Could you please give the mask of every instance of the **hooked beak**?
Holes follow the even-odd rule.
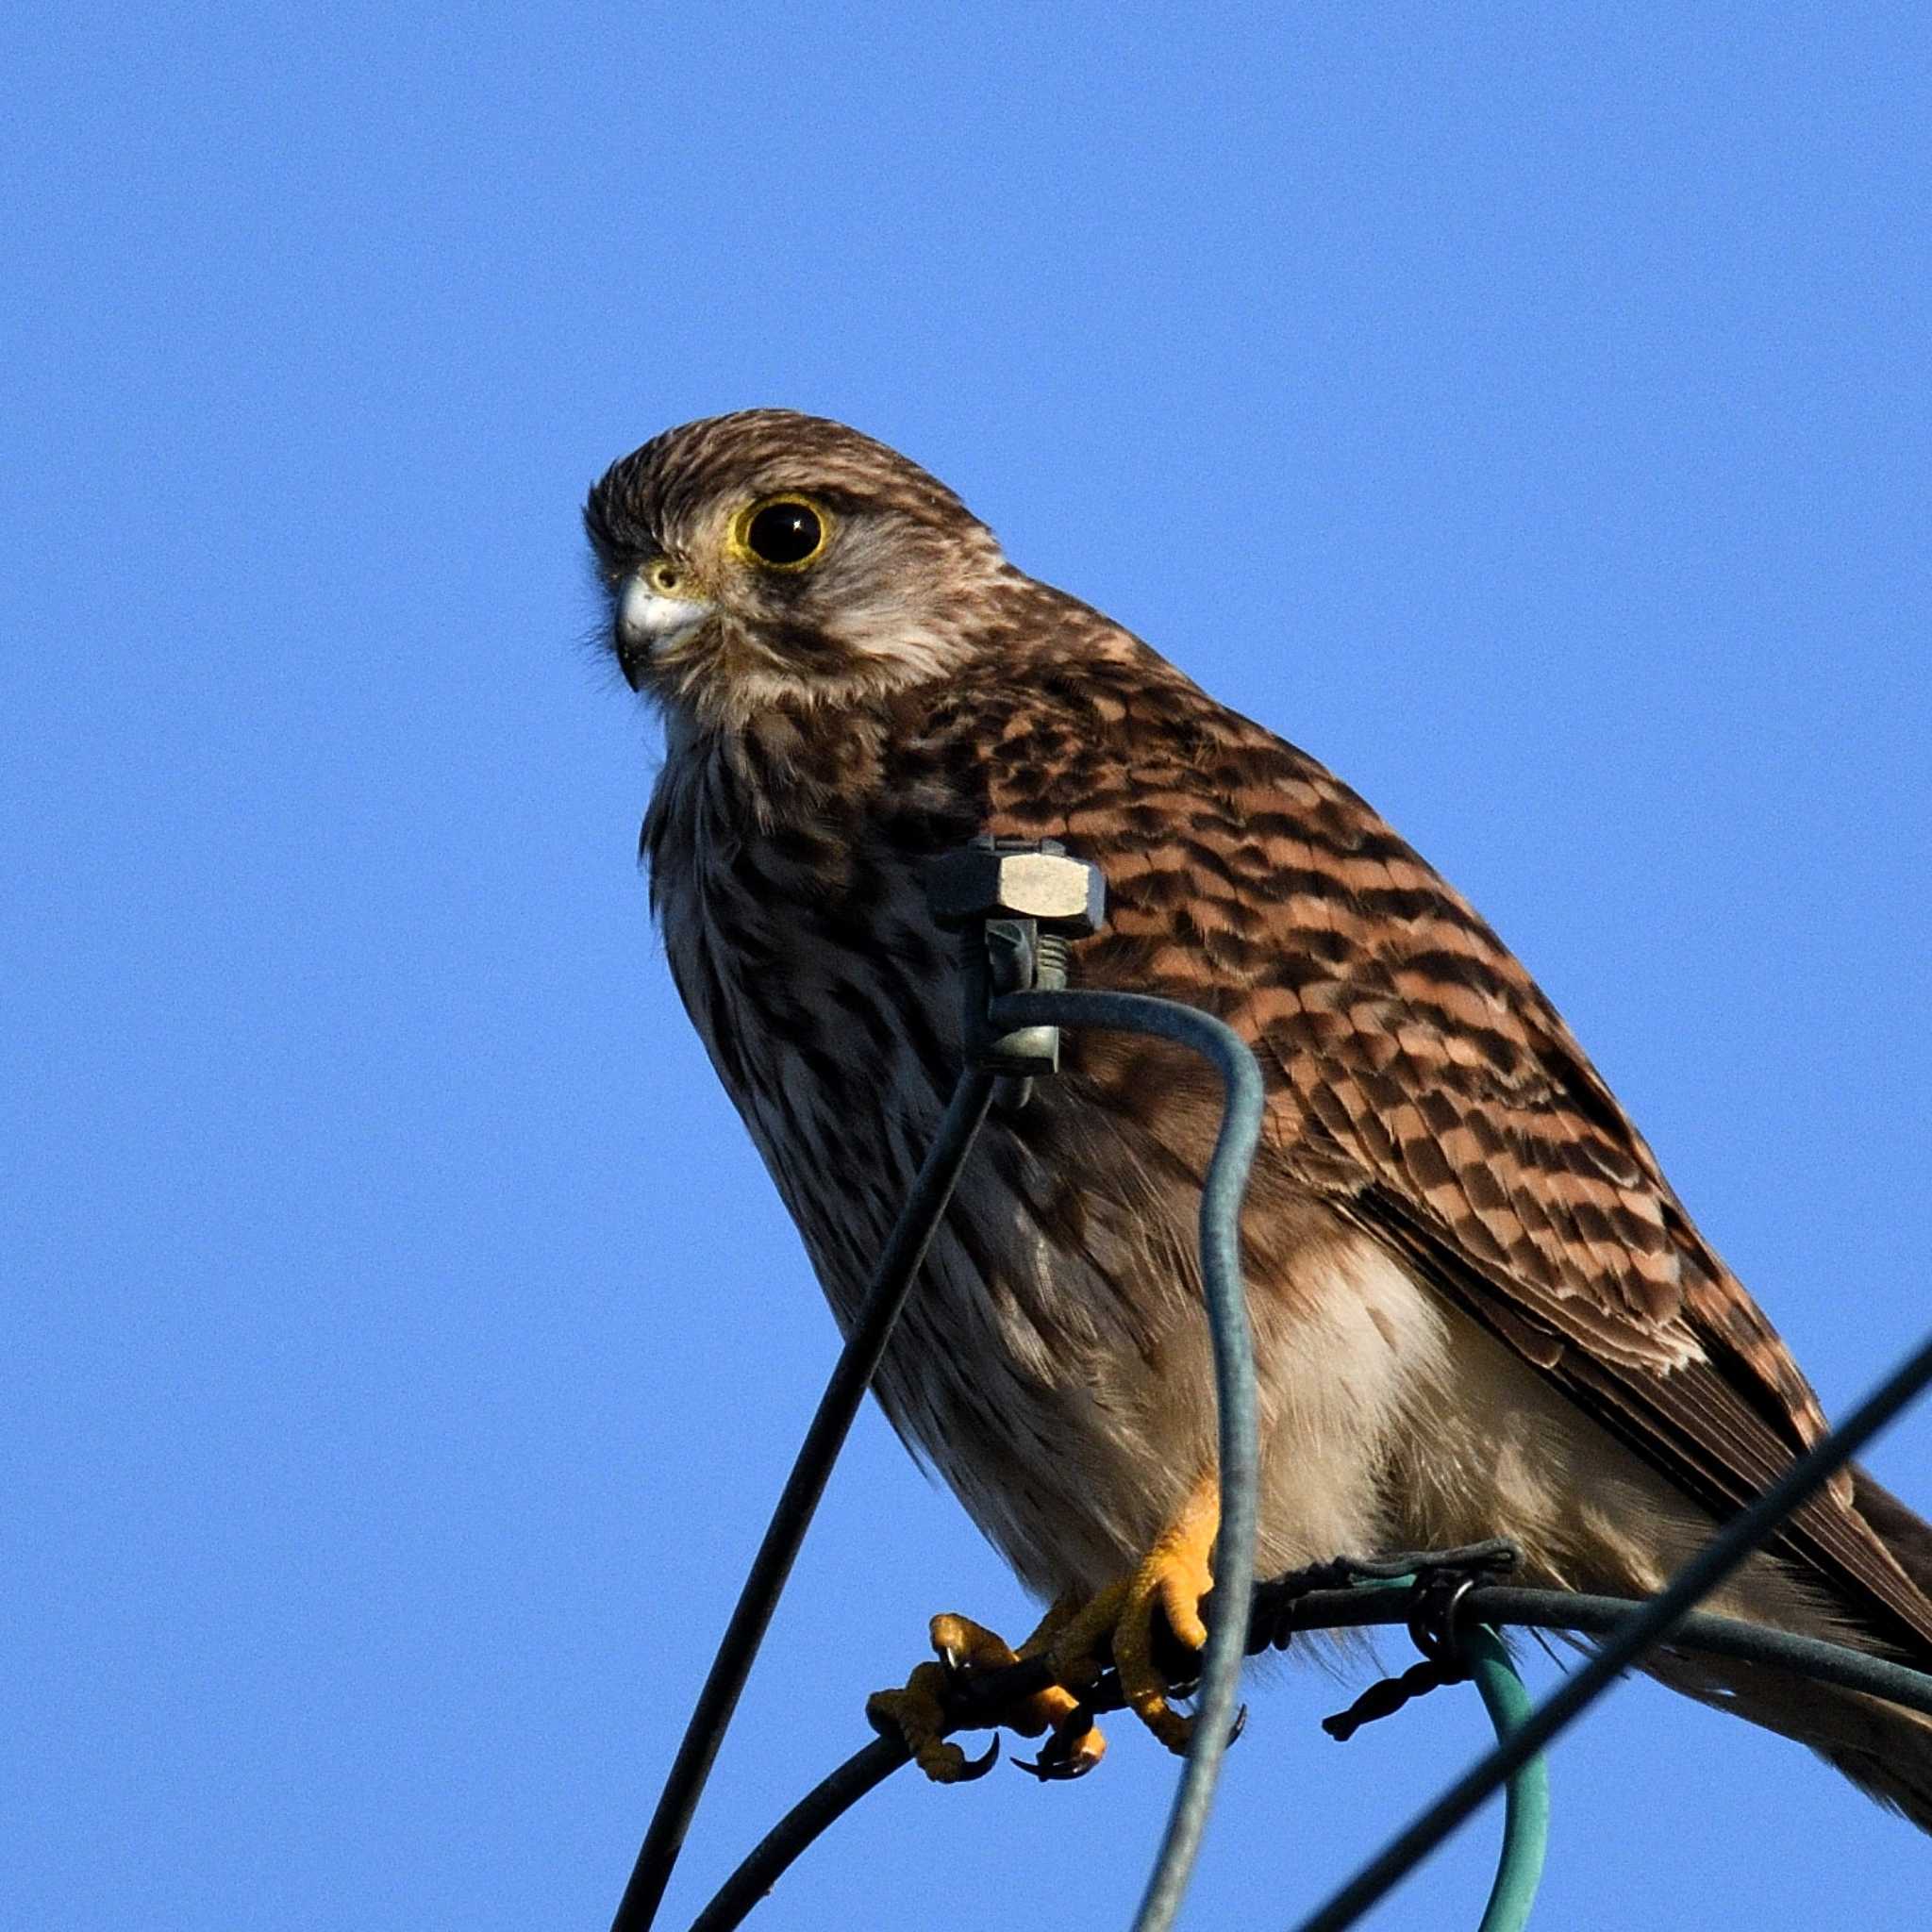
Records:
[[[653,589],[641,574],[634,574],[626,579],[618,596],[615,617],[615,645],[620,667],[634,691],[638,689],[650,658],[691,634],[713,613],[711,603],[671,596]]]

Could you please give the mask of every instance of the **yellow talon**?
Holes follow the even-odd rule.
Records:
[[[1032,1769],[1044,1778],[1077,1778],[1099,1762],[1107,1743],[1074,1692],[1098,1681],[1109,1657],[1119,1675],[1125,1704],[1161,1742],[1177,1754],[1186,1750],[1192,1724],[1168,1703],[1169,1685],[1154,1657],[1156,1618],[1161,1616],[1179,1643],[1198,1653],[1208,1641],[1199,1603],[1212,1586],[1210,1560],[1219,1524],[1218,1486],[1212,1474],[1201,1480],[1136,1569],[1083,1605],[1063,1596],[1017,1652],[989,1628],[949,1612],[933,1618],[929,1637],[938,1661],[918,1665],[903,1689],[876,1693],[867,1702],[868,1716],[882,1732],[897,1728],[921,1769],[936,1783],[959,1782],[984,1768],[943,1739],[945,1696],[953,1675],[993,1671],[1045,1655],[1057,1682],[1001,1711],[998,1722],[1025,1736],[1053,1734]]]
[[[867,1717],[882,1732],[897,1728],[916,1763],[931,1781],[943,1784],[963,1781],[969,1776],[969,1762],[963,1750],[941,1736],[944,1724],[943,1696],[949,1682],[945,1669],[937,1662],[916,1665],[904,1688],[874,1693],[866,1703]]]
[[[1091,1684],[1104,1667],[1099,1652],[1109,1648],[1126,1705],[1163,1744],[1177,1754],[1186,1750],[1192,1721],[1174,1710],[1168,1700],[1168,1684],[1154,1657],[1156,1613],[1162,1614],[1177,1641],[1198,1653],[1208,1640],[1198,1603],[1212,1587],[1210,1559],[1219,1524],[1218,1484],[1211,1475],[1199,1483],[1139,1566],[1127,1576],[1106,1589],[1061,1630],[1051,1650],[1056,1676],[1066,1684]]]
[[[935,1783],[961,1782],[976,1774],[976,1763],[941,1735],[945,1723],[944,1697],[953,1674],[967,1674],[1007,1668],[1041,1653],[1071,1614],[1071,1607],[1063,1599],[1017,1653],[991,1630],[963,1616],[943,1612],[931,1620],[930,1640],[939,1661],[917,1665],[904,1689],[877,1692],[867,1701],[867,1715],[877,1729],[898,1729],[921,1770]],[[1078,1700],[1061,1686],[1050,1685],[1002,1710],[998,1722],[1026,1737],[1054,1732],[1054,1741],[1042,1755],[1042,1763],[1051,1762],[1050,1776],[1078,1776],[1098,1762],[1106,1744],[1097,1728],[1084,1722],[1062,1740],[1061,1733],[1079,1709]]]

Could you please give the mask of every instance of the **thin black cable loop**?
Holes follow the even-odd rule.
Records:
[[[988,1017],[1005,1026],[1090,1024],[1167,1038],[1204,1055],[1220,1072],[1228,1095],[1200,1208],[1202,1264],[1213,1348],[1220,1423],[1221,1527],[1215,1557],[1217,1587],[1239,1614],[1209,1634],[1190,1754],[1134,1932],[1167,1932],[1194,1861],[1231,1728],[1253,1577],[1258,1459],[1253,1353],[1239,1264],[1239,1213],[1259,1133],[1264,1091],[1254,1055],[1225,1024],[1193,1008],[1142,994],[1050,991],[1012,993],[993,1003]],[[816,1503],[990,1104],[993,1077],[972,1071],[962,1077],[886,1250],[863,1309],[811,1424],[699,1697],[610,1931],[649,1932],[707,1778]]]
[[[1666,1589],[1615,1630],[1589,1662],[1564,1682],[1509,1738],[1498,1743],[1315,1912],[1299,1924],[1295,1932],[1344,1932],[1430,1853],[1517,1769],[1586,1708],[1647,1650],[1665,1641],[1692,1607],[1735,1570],[1932,1379],[1932,1338],[1928,1338],[1847,1420],[1797,1459],[1763,1494],[1734,1518],[1680,1570]]]
[[[1264,1115],[1265,1091],[1258,1064],[1244,1040],[1224,1022],[1193,1008],[1147,995],[1096,991],[1043,991],[1009,994],[992,1001],[989,1015],[994,1026],[1087,1026],[1155,1036],[1187,1047],[1211,1061],[1224,1085],[1224,1114],[1202,1191],[1199,1240],[1203,1286],[1211,1336],[1217,1398],[1220,1524],[1212,1564],[1220,1615],[1210,1619],[1188,1756],[1133,1932],[1167,1932],[1176,1914],[1201,1844],[1222,1762],[1235,1724],[1237,1696],[1254,1586],[1258,1480],[1257,1403],[1252,1337],[1240,1261],[1240,1216]]]
[[[691,1927],[691,1932],[732,1932],[808,1846],[853,1806],[910,1759],[901,1740],[880,1737],[848,1758],[786,1813],[732,1874]],[[1879,1697],[1932,1717],[1932,1675],[1831,1642],[1708,1613],[1690,1612],[1672,1631],[1670,1645],[1777,1668]],[[1644,1610],[1646,1601],[1503,1586],[1477,1585],[1463,1600],[1458,1612],[1469,1624],[1608,1635]],[[1249,1647],[1258,1650],[1289,1629],[1298,1633],[1403,1624],[1409,1611],[1404,1596],[1371,1588],[1298,1591],[1287,1603],[1275,1604],[1276,1585],[1262,1585],[1257,1591]],[[973,1678],[971,1708],[962,1705],[958,1729],[1046,1684],[1050,1674],[1043,1659]]]
[[[838,1359],[752,1565],[688,1724],[612,1924],[611,1932],[646,1932],[655,1920],[696,1806],[775,1606],[841,1449],[986,1116],[995,1084],[991,1075],[972,1069],[962,1074],[947,1104],[933,1141],[881,1256],[852,1331]]]
[[[841,1816],[911,1759],[903,1739],[880,1736],[850,1757],[787,1812],[727,1879],[691,1925],[691,1932],[734,1932],[802,1853]]]

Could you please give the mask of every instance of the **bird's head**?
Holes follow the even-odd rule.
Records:
[[[757,409],[695,422],[665,432],[613,465],[591,490],[584,516],[611,611],[611,646],[631,686],[707,724],[743,724],[769,708],[844,706],[946,675],[981,647],[988,587],[1011,575],[991,534],[942,483],[888,447],[837,423],[787,410]]]

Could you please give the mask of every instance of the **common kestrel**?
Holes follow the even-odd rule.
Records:
[[[586,508],[619,665],[663,713],[667,750],[641,833],[653,900],[683,1002],[793,1218],[837,1318],[847,1324],[958,1071],[962,1050],[955,947],[926,910],[925,868],[980,833],[1056,840],[1106,873],[1108,929],[1074,948],[1077,985],[1157,993],[1218,1013],[1255,1047],[1271,1099],[1242,1231],[1261,1391],[1260,1574],[1350,1555],[1514,1539],[1530,1583],[1628,1595],[1649,1592],[1824,1430],[1820,1406],[1774,1330],[1690,1221],[1647,1147],[1546,998],[1470,905],[1320,763],[1215,700],[1101,612],[1021,573],[953,491],[899,454],[833,421],[757,409],[673,428],[609,468]],[[1069,1034],[1061,1074],[988,1125],[878,1374],[878,1399],[1030,1588],[1058,1606],[1036,1641],[1076,1685],[1110,1636],[1135,1705],[1171,1745],[1186,1737],[1146,1655],[1155,1605],[1193,1642],[1215,1529],[1213,1396],[1194,1246],[1198,1196],[1219,1113],[1213,1080],[1178,1049],[1120,1035]],[[1711,1607],[1932,1666],[1932,1528],[1857,1469],[1802,1511]],[[1809,1743],[1875,1796],[1932,1831],[1932,1722],[1857,1694],[1711,1657],[1663,1652],[1647,1668],[1674,1687]],[[904,1695],[891,1709],[935,1775],[958,1766]],[[957,1619],[951,1640],[999,1647]]]

